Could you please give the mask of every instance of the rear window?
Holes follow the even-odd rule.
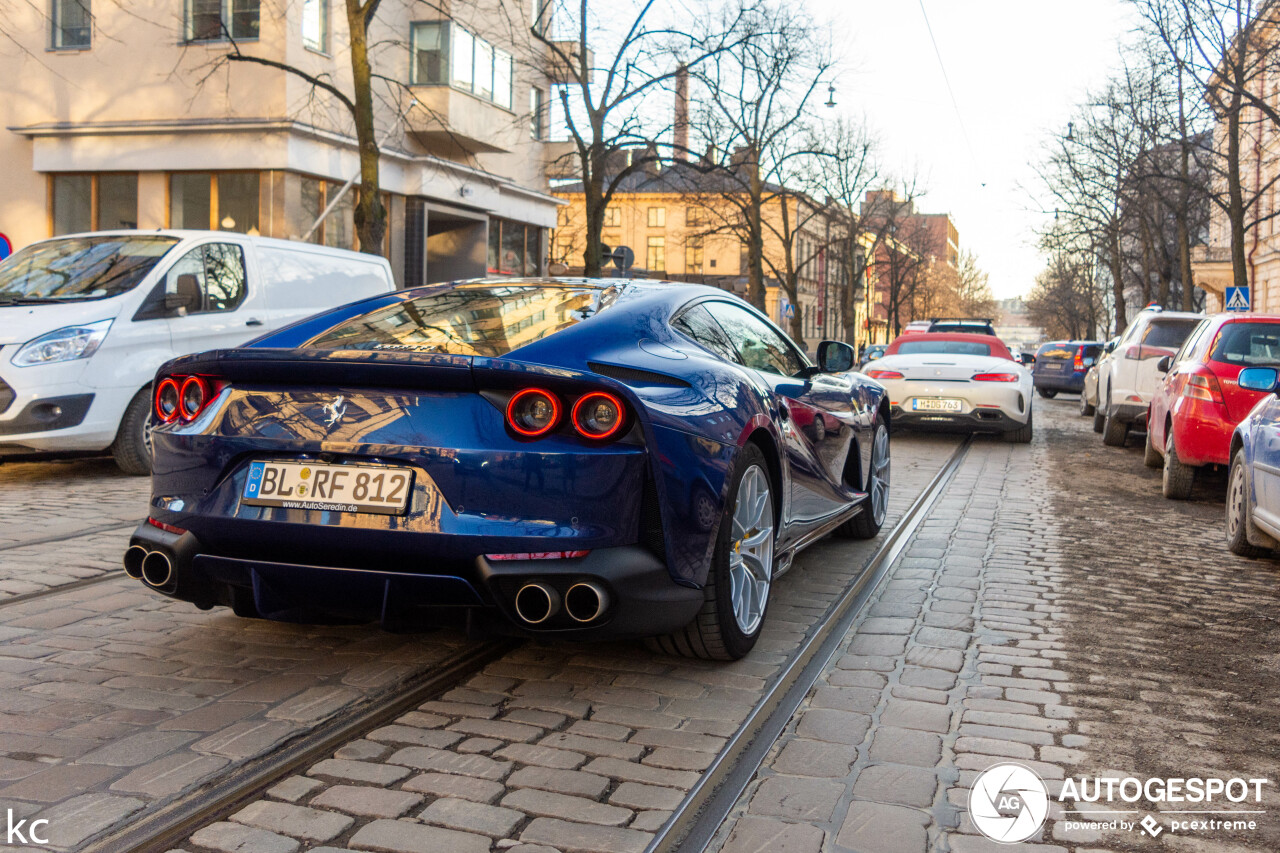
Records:
[[[1062,342],[1057,342],[1043,345],[1036,354],[1037,359],[1046,358],[1069,359],[1074,357],[1076,351],[1076,347],[1070,346]]]
[[[982,343],[966,341],[951,341],[931,340],[929,341],[905,341],[899,344],[897,351],[897,355],[920,354],[937,354],[991,356],[991,346]]]
[[[990,324],[981,322],[944,322],[932,324],[929,331],[940,333],[965,333],[994,335],[994,330]]]
[[[1211,357],[1215,361],[1244,366],[1257,365],[1280,365],[1280,324],[1272,323],[1230,323],[1222,328],[1217,345]]]
[[[1142,341],[1143,346],[1163,347],[1175,350],[1180,348],[1193,329],[1199,324],[1200,319],[1188,319],[1186,320],[1158,320],[1151,323]]]
[[[614,304],[618,291],[612,287],[603,289],[547,285],[509,285],[479,284],[459,286],[444,292],[409,299],[348,320],[306,343],[305,348],[336,350],[383,350],[497,357],[561,331]]]
[[[1083,347],[1082,358],[1096,358],[1101,354],[1103,349],[1102,345],[1088,345]]]

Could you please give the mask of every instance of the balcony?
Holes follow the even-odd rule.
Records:
[[[446,156],[460,154],[508,153],[519,143],[521,133],[527,134],[527,129],[515,114],[477,96],[443,85],[416,85],[411,87],[413,98],[406,111],[406,125],[412,135],[428,150]]]
[[[1224,294],[1226,287],[1234,285],[1230,247],[1201,245],[1191,247],[1191,265],[1194,284],[1207,292],[1220,296]]]

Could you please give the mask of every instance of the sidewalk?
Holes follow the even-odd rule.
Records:
[[[967,817],[967,792],[978,772],[1009,758],[1035,769],[1053,789],[1089,739],[1073,731],[1070,681],[1055,665],[1065,655],[1058,603],[1057,544],[1048,519],[1042,443],[1029,448],[979,439],[838,654],[793,719],[711,846],[726,852],[848,850],[870,853],[915,853],[943,849],[964,853],[1010,849],[979,835]],[[1046,828],[1017,849],[1031,853],[1057,853],[1067,848],[1038,840],[1054,837],[1052,810]]]

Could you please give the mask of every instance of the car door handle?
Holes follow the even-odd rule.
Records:
[[[262,326],[264,322],[259,319],[255,318],[249,318],[245,323],[246,326]]]

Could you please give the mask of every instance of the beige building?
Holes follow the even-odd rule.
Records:
[[[639,170],[623,179],[606,211],[602,242],[612,250],[624,246],[634,253],[633,271],[637,275],[695,281],[714,285],[746,296],[747,260],[745,243],[731,224],[739,217],[739,206],[727,197],[739,191],[738,186],[702,173],[680,160],[657,169]],[[791,331],[791,311],[800,313],[805,343],[811,348],[824,338],[844,338],[839,299],[850,277],[837,257],[852,218],[844,211],[817,206],[799,194],[780,195],[775,189],[765,207],[766,313],[785,330]],[[582,268],[585,245],[585,203],[579,185],[567,184],[554,190],[568,205],[561,209],[550,258],[573,270]],[[797,269],[797,303],[792,307],[778,281],[785,269],[785,253],[780,234],[794,232],[792,257]],[[862,327],[864,305],[855,302],[858,326]],[[782,205],[785,196],[789,227],[783,226]]]
[[[258,63],[225,61],[230,51],[290,65],[350,93],[351,71],[344,5],[330,0],[46,0],[8,5],[0,47],[0,74],[12,83],[0,109],[0,230],[16,248],[51,235],[120,227],[221,229],[302,238],[359,167],[351,119],[333,98],[296,75]],[[370,35],[374,73],[390,79],[375,82],[382,181],[390,216],[386,252],[402,286],[487,274],[533,274],[545,269],[546,230],[556,223],[557,200],[547,193],[543,149],[548,84],[541,52],[518,40],[532,9],[528,0],[491,0],[453,5],[451,21],[437,11],[450,5],[383,0]],[[356,248],[352,211],[357,188],[345,194],[309,239],[335,246]]]

